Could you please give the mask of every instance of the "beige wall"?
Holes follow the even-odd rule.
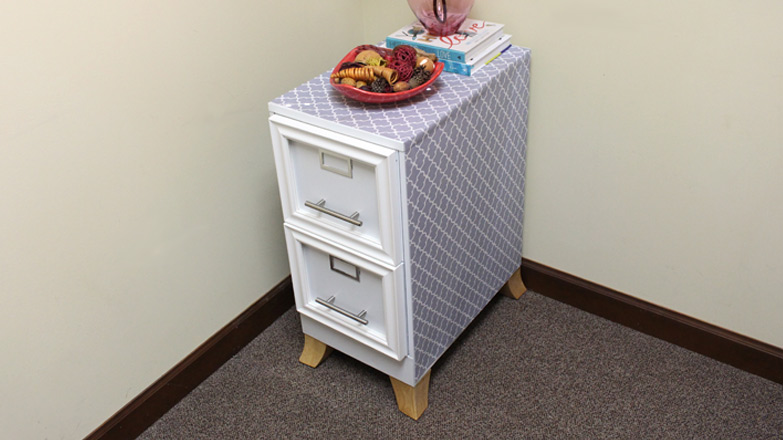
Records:
[[[783,19],[783,3],[771,0],[630,2],[621,0],[581,1],[478,0],[470,17],[505,23],[514,43],[533,48],[524,256],[567,272],[783,348],[783,257],[783,41],[778,27]],[[377,2],[365,2],[365,23],[390,23],[382,28],[365,29],[365,39],[377,40],[413,16],[402,1],[391,11]]]
[[[267,120],[267,101],[332,66],[362,35],[351,26],[360,20],[359,0],[274,2],[270,1],[66,2],[43,0],[32,2],[1,2],[0,18],[0,334],[0,437],[17,439],[82,438],[289,274]]]

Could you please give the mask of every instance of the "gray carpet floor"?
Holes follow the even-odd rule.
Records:
[[[388,377],[336,351],[316,370],[298,363],[303,341],[297,314],[291,309],[138,438],[145,439],[614,439],[783,439],[783,386],[624,327],[529,291],[519,301],[497,296],[432,369],[429,407],[417,422],[399,413]]]

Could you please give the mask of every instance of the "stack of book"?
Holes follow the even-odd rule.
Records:
[[[510,40],[511,36],[503,32],[504,24],[471,19],[466,19],[457,31],[451,35],[440,37],[430,35],[418,21],[402,28],[386,37],[385,44],[388,48],[393,48],[399,45],[409,45],[427,52],[435,54],[444,64],[444,71],[470,76],[494,59],[511,46]]]

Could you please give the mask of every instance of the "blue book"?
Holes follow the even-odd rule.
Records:
[[[498,37],[502,35],[504,25],[480,20],[466,19],[455,34],[441,37],[430,35],[422,25],[417,21],[387,36],[385,42],[387,47],[393,48],[399,45],[409,45],[435,55],[442,61],[448,60],[464,63],[473,58],[495,42]]]

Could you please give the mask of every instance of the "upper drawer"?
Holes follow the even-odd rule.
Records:
[[[399,157],[397,152],[374,144],[277,115],[272,115],[270,122],[283,211],[286,222],[309,229],[332,240],[343,243],[377,259],[396,265],[402,261],[401,248],[401,221]]]

